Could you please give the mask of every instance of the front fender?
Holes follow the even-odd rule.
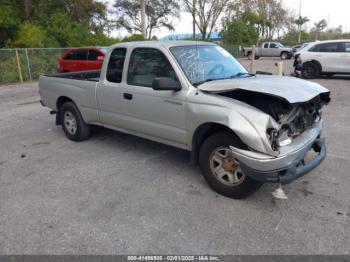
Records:
[[[190,145],[197,128],[208,123],[219,124],[229,128],[240,138],[243,143],[253,150],[270,155],[276,155],[276,151],[273,151],[267,137],[266,132],[267,128],[274,128],[279,129],[279,125],[267,114],[253,107],[238,101],[234,102],[225,98],[207,94],[198,95],[198,99],[200,99],[201,103],[188,103],[188,119],[189,135],[188,139]],[[204,99],[208,101],[207,103],[203,103]]]

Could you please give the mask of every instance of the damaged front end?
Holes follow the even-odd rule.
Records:
[[[278,182],[282,184],[286,184],[308,173],[322,162],[326,155],[325,140],[320,138],[323,127],[322,112],[322,107],[330,102],[330,92],[325,88],[323,92],[316,93],[308,100],[304,97],[298,101],[294,98],[292,102],[288,101],[288,95],[284,97],[270,93],[264,92],[260,92],[238,88],[233,89],[217,91],[216,95],[227,97],[242,102],[263,112],[269,116],[270,120],[265,122],[265,133],[263,134],[261,123],[256,123],[255,129],[259,131],[260,138],[269,144],[269,148],[262,150],[256,147],[254,143],[249,143],[255,139],[244,139],[249,149],[243,149],[231,147],[233,153],[239,162],[244,173],[256,180],[263,182]],[[249,115],[250,121],[254,124],[254,116]],[[311,151],[313,154],[312,158],[307,157]]]
[[[271,149],[277,153],[277,156],[280,152],[280,148],[290,145],[293,141],[297,137],[307,130],[315,127],[316,124],[321,122],[322,116],[322,107],[330,102],[329,93],[323,93],[306,102],[292,104],[282,98],[271,95],[270,95],[240,89],[227,92],[219,93],[219,95],[238,100],[252,106],[268,114],[278,124],[274,127],[266,128],[266,135],[271,145]]]

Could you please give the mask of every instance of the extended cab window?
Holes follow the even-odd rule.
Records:
[[[117,48],[112,51],[108,64],[106,77],[109,82],[120,83],[122,79],[122,75],[123,69],[126,53],[126,49],[124,48]]]
[[[153,79],[157,77],[167,77],[177,79],[175,72],[172,67],[170,63],[163,53],[160,50],[152,48],[137,48],[133,50],[131,55],[130,60],[128,71],[127,83],[131,85],[150,87],[152,86]]]
[[[268,48],[269,46],[268,42],[267,44],[266,42],[263,47],[264,48]]]

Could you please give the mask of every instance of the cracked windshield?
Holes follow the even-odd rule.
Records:
[[[169,48],[192,84],[200,84],[207,81],[232,78],[238,76],[249,75],[244,67],[229,53],[221,47],[213,45],[193,45],[189,46],[180,46]]]

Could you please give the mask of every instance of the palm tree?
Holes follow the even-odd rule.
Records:
[[[301,16],[298,16],[300,17],[293,22],[298,25],[299,34],[298,41],[300,44],[301,42],[301,29],[303,25],[310,21],[309,18]]]
[[[316,39],[314,40],[317,40],[320,32],[322,32],[328,25],[327,21],[324,19],[320,20],[319,22],[315,23],[314,24],[314,30],[316,33]]]

